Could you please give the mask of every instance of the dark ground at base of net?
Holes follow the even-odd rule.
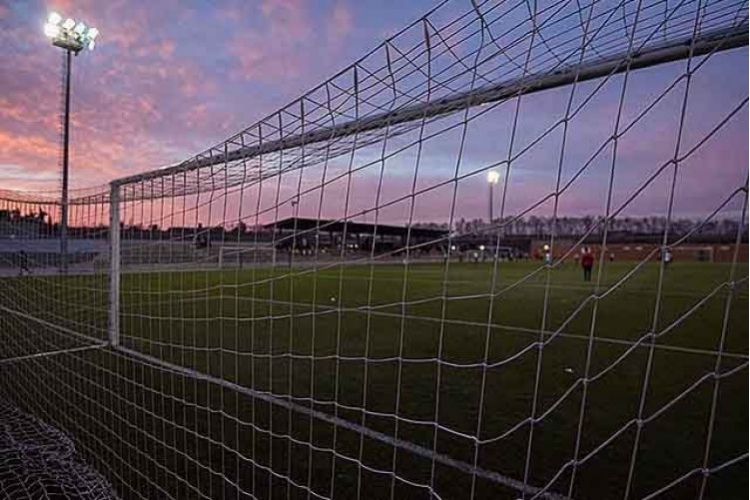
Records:
[[[222,391],[224,412],[252,421],[254,404],[256,426],[266,430],[272,420],[274,431],[283,436],[289,431],[294,438],[328,448],[332,442],[334,427],[292,413],[253,399],[200,382],[178,378],[100,353],[98,362],[145,387],[152,386],[162,394],[178,398],[154,398],[133,386],[128,387],[82,369],[78,387],[94,400],[63,396],[70,390],[47,395],[55,405],[47,408],[48,415],[76,433],[96,454],[95,465],[117,471],[120,477],[111,479],[124,498],[136,498],[136,491],[148,498],[164,497],[155,484],[176,498],[200,498],[194,487],[210,498],[245,498],[226,478],[260,498],[287,498],[305,498],[307,492],[238,457],[233,451],[220,447],[222,440],[248,457],[323,494],[333,488],[335,498],[356,498],[359,490],[364,498],[387,498],[393,477],[363,470],[360,484],[356,464],[338,458],[334,475],[331,452],[311,451],[306,444],[290,444],[285,437],[271,438],[265,433],[239,428],[233,420],[205,410],[219,410]],[[697,457],[696,448],[703,448],[703,439],[687,440],[684,434],[674,435],[675,429],[685,430],[686,412],[696,405],[689,405],[642,436],[646,468],[639,467],[641,483],[663,485],[675,474],[675,457]],[[626,433],[580,473],[576,498],[606,498],[622,496],[623,474],[611,474],[627,462],[633,431]],[[708,498],[732,498],[747,487],[747,477],[743,466],[734,466],[709,479]],[[727,447],[729,438],[744,443],[741,430],[732,428],[726,417],[735,409],[737,391],[747,386],[745,381],[738,381],[741,387],[724,386],[720,400],[717,438]],[[466,498],[470,483],[467,475],[437,464],[435,486],[442,498]],[[403,477],[429,482],[431,461],[398,450],[395,470]],[[394,448],[365,438],[361,456],[366,464],[390,471]],[[514,439],[504,441],[499,458],[512,463],[525,455],[527,432],[522,432]],[[360,435],[338,427],[336,452],[359,457]],[[515,492],[480,479],[477,483],[477,498],[514,498]],[[471,457],[472,450],[441,433],[438,450],[460,458]],[[701,476],[695,476],[661,498],[695,498]],[[537,435],[550,460],[563,451],[554,445],[565,441],[564,428],[556,428],[556,439],[551,441]],[[430,498],[425,492],[395,481],[395,498]],[[433,433],[401,424],[401,432],[412,438],[420,435],[427,446]],[[368,418],[367,425],[393,433],[393,423],[386,419]],[[666,453],[670,458],[648,468],[648,459]],[[694,414],[690,427],[698,430],[706,420]],[[339,412],[340,417],[357,422],[358,412]],[[84,380],[98,380],[102,387],[85,389]],[[116,413],[105,412],[93,402],[97,399]],[[706,403],[707,392],[698,393],[697,402]],[[184,457],[183,452],[196,459],[203,467]],[[113,392],[124,398],[112,403]],[[48,379],[50,389],[54,390],[56,382]],[[82,368],[81,364],[73,362],[70,368]],[[97,436],[102,440],[97,444],[91,437]],[[193,404],[180,404],[179,399]]]

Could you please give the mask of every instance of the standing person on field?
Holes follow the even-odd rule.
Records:
[[[24,272],[31,275],[31,271],[29,267],[28,260],[28,256],[24,250],[20,250],[18,254],[19,272],[19,276],[22,276]]]
[[[672,254],[669,249],[667,249],[665,250],[663,258],[665,267],[666,267],[671,263],[672,259]]]
[[[588,282],[591,281],[591,277],[594,260],[594,256],[592,251],[586,246],[583,251],[581,258],[581,265],[583,269],[584,275],[584,281]]]

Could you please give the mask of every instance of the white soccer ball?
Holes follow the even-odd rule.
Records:
[[[568,367],[567,366],[564,370],[565,372],[569,374],[573,374],[574,372],[574,370],[572,368]]]
[[[330,302],[334,303],[336,302],[336,298],[332,296],[330,298]]]

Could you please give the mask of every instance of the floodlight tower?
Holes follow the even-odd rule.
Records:
[[[492,225],[493,213],[493,195],[495,187],[498,183],[500,178],[500,174],[494,170],[490,170],[487,174],[487,180],[489,187],[489,224]]]
[[[66,53],[65,58],[64,90],[63,153],[60,233],[61,241],[61,269],[66,273],[68,267],[67,256],[68,189],[69,139],[70,89],[72,55],[76,55],[85,49],[94,50],[95,40],[99,33],[96,28],[88,27],[85,23],[69,18],[63,20],[62,16],[55,12],[51,12],[44,27],[44,33],[51,41],[53,45],[63,49]]]

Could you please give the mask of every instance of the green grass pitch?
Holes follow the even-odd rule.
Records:
[[[571,263],[548,271],[535,262],[480,264],[451,262],[447,270],[443,264],[375,265],[228,270],[128,273],[122,277],[121,333],[123,346],[382,433],[455,461],[438,461],[293,409],[156,366],[139,363],[108,348],[15,363],[1,368],[8,374],[0,388],[17,399],[28,366],[49,387],[35,387],[39,400],[18,403],[47,416],[78,437],[92,460],[122,473],[110,478],[124,497],[173,495],[177,498],[246,498],[243,491],[264,498],[308,498],[309,490],[324,497],[358,498],[430,498],[428,490],[411,484],[428,484],[442,498],[521,498],[521,492],[490,478],[468,474],[458,462],[541,488],[551,481],[550,493],[577,498],[623,498],[638,433],[630,497],[642,498],[690,472],[689,476],[657,498],[695,498],[700,490],[712,407],[715,403],[708,469],[748,452],[748,323],[747,264],[735,269],[736,289],[728,305],[730,265],[676,262],[667,269],[659,292],[659,264],[605,263],[600,282],[584,283],[581,271]],[[704,498],[741,498],[748,488],[745,460],[710,474]],[[85,307],[59,312],[59,304],[70,301],[70,283],[86,289],[96,277],[48,278],[50,307],[35,303],[35,314],[85,318]],[[21,294],[38,277],[4,280]],[[722,339],[721,379],[712,377]],[[81,292],[80,300],[90,304],[98,300],[92,292]],[[640,430],[637,419],[644,390]],[[39,325],[26,333],[40,335]]]

